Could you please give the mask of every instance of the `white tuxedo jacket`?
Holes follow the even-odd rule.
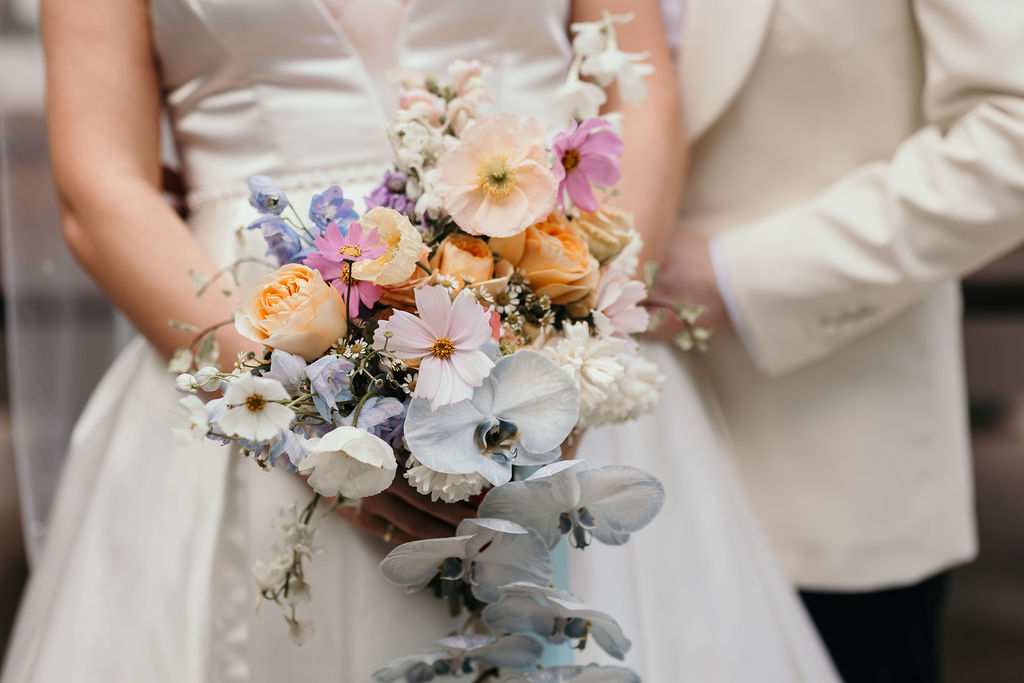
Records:
[[[680,55],[682,98],[692,151],[682,216],[685,228],[714,235],[721,273],[729,284],[746,344],[734,333],[719,334],[702,364],[716,389],[736,448],[741,474],[760,520],[791,578],[804,589],[863,590],[906,584],[973,557],[976,551],[957,278],[1018,243],[1024,235],[1024,3],[1020,0],[691,0]]]

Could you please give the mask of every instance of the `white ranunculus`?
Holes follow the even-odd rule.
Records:
[[[308,456],[299,464],[299,472],[310,474],[308,483],[319,494],[329,497],[339,496],[352,499],[372,496],[385,490],[393,481],[397,468],[397,463],[392,448],[385,441],[357,427],[340,426],[321,438],[307,441]]]

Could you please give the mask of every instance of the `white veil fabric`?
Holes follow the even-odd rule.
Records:
[[[76,264],[63,242],[56,199],[50,177],[42,102],[42,67],[37,43],[26,36],[19,58],[29,71],[17,97],[6,88],[0,92],[0,230],[2,237],[3,298],[7,349],[8,389],[16,467],[26,549],[30,566],[39,556],[51,504],[59,481],[72,428],[88,396],[113,357],[118,346],[114,309]]]

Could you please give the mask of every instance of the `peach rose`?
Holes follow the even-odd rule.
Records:
[[[620,254],[625,247],[631,242],[635,235],[632,214],[612,207],[602,207],[596,211],[583,214],[573,222],[580,230],[587,240],[592,254],[603,264]]]
[[[235,327],[240,334],[269,347],[298,355],[312,362],[347,332],[346,306],[337,290],[327,284],[319,271],[297,264],[288,264],[259,280],[242,301],[235,314]]]
[[[468,279],[475,283],[491,279],[494,268],[494,258],[485,240],[456,232],[449,235],[440,244],[431,265],[433,269],[443,275],[451,276],[461,283],[463,279]]]
[[[586,302],[592,302],[599,279],[599,263],[590,252],[586,238],[577,227],[568,222],[561,214],[552,214],[545,220],[531,226],[518,235],[506,238],[492,238],[489,243],[492,250],[508,261],[528,279],[530,286],[537,295],[547,293],[553,304],[564,305],[578,304],[572,307],[585,316]]]

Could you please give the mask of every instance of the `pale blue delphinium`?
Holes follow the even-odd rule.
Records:
[[[510,483],[491,490],[480,506],[480,515],[511,520],[538,533],[553,548],[564,534],[571,534],[572,545],[584,549],[593,538],[608,545],[620,545],[628,541],[630,535],[650,522],[662,507],[665,490],[655,477],[637,468],[625,466],[608,466],[590,470],[584,461],[574,460],[553,463],[542,468],[524,481]]]
[[[296,471],[298,466],[306,456],[307,452],[303,445],[303,440],[291,430],[285,430],[278,438],[271,442],[269,453],[269,461],[272,466],[276,466],[280,463],[284,467],[290,471]]]
[[[359,411],[355,426],[371,433],[381,438],[394,447],[394,437],[396,430],[400,430],[406,410],[406,404],[396,398],[380,396],[371,396],[365,400]],[[337,420],[338,425],[352,425],[354,416],[354,412]]]
[[[321,234],[331,222],[337,224],[342,234],[347,234],[347,228],[351,223],[359,218],[358,214],[353,208],[354,204],[351,199],[346,199],[342,189],[338,186],[332,186],[323,192],[314,196],[311,202],[309,213],[309,219],[318,227]]]
[[[578,421],[579,393],[575,381],[553,361],[532,350],[522,350],[497,361],[490,374],[469,399],[443,406],[432,412],[428,400],[418,398],[411,401],[405,425],[406,441],[413,456],[430,469],[447,474],[478,473],[497,487],[511,480],[512,465],[542,465],[559,457],[561,445]]]
[[[262,236],[267,244],[266,256],[275,258],[279,265],[301,262],[306,256],[315,251],[311,245],[304,243],[296,231],[286,222],[276,214],[263,214],[247,226],[248,230],[260,230]]]
[[[440,572],[442,580],[455,581],[464,580],[470,585],[473,595],[482,602],[495,602],[500,596],[499,587],[520,581],[548,585],[552,579],[553,569],[549,553],[542,539],[535,533],[505,519],[467,519],[460,523],[454,537],[409,542],[394,549],[379,565],[383,575],[391,582],[405,587],[408,593],[421,590]]]
[[[613,617],[579,602],[575,596],[566,592],[529,583],[518,582],[501,587],[499,600],[487,606],[482,613],[483,619],[493,633],[509,633],[532,634],[552,644],[560,644],[592,637],[602,649],[610,655],[621,660],[632,646]]]
[[[250,192],[249,202],[258,212],[279,215],[287,208],[289,203],[286,195],[275,183],[271,178],[265,175],[253,175],[246,181]]]
[[[439,676],[471,674],[477,664],[487,667],[497,667],[507,669],[527,669],[537,664],[543,652],[542,646],[535,640],[527,636],[514,635],[497,638],[486,634],[452,635],[437,641],[429,652],[403,657],[393,661],[385,667],[374,672],[373,679],[379,683],[426,683]]]
[[[634,671],[621,667],[591,665],[587,666],[565,666],[550,668],[518,674],[500,679],[497,683],[641,683],[641,678]]]
[[[334,422],[338,414],[337,402],[352,399],[350,371],[355,367],[352,362],[342,356],[332,355],[327,355],[310,364],[306,369],[306,374],[311,384],[313,402],[321,418],[328,422]]]
[[[274,379],[281,383],[290,394],[298,390],[303,380],[307,378],[306,374],[307,362],[299,356],[278,349],[274,349],[271,355],[271,369],[263,374],[263,377]]]

